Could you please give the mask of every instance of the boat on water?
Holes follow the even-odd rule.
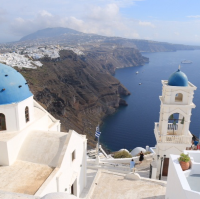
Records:
[[[137,70],[136,74],[140,73],[138,72]]]
[[[183,64],[191,64],[193,62],[189,60],[184,60],[180,62]]]
[[[139,83],[140,86],[142,83]]]

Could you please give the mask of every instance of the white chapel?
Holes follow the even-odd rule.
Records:
[[[68,132],[60,132],[60,121],[56,119],[50,114],[37,102],[33,99],[33,95],[30,91],[27,82],[21,74],[11,67],[1,64],[0,65],[0,191],[19,193],[32,195],[40,197],[53,192],[65,192],[79,197],[81,192],[86,185],[86,160],[87,140],[85,135],[81,135],[72,130]]]
[[[167,176],[169,161],[169,155],[174,154],[178,155],[183,152],[186,148],[191,146],[192,140],[192,135],[189,129],[192,109],[195,108],[195,104],[193,102],[193,98],[194,92],[197,88],[190,81],[189,83],[187,76],[179,69],[170,76],[168,80],[162,80],[162,96],[159,97],[161,103],[160,108],[160,115],[159,122],[155,124],[154,132],[157,144],[156,145],[156,156],[157,168],[158,168],[162,168],[162,172],[158,169],[157,170],[157,176],[160,171],[160,175]],[[162,162],[163,159],[163,167],[162,166]]]

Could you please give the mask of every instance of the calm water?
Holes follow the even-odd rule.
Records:
[[[128,106],[119,108],[116,113],[106,118],[101,128],[101,133],[100,142],[104,144],[109,149],[113,151],[119,150],[120,148],[132,149],[138,146],[146,147],[146,145],[155,146],[154,130],[154,122],[159,122],[159,116],[160,104],[159,97],[162,91],[162,87],[161,80],[168,80],[168,78],[173,72],[177,70],[181,60],[187,59],[192,61],[192,64],[182,64],[181,70],[187,75],[190,82],[197,86],[194,97],[194,103],[196,104],[196,108],[192,110],[192,114],[190,127],[190,131],[194,134],[198,136],[200,132],[200,51],[178,51],[176,52],[152,53],[143,53],[144,56],[149,57],[150,62],[144,66],[120,69],[116,70],[115,77],[131,92],[131,96],[124,97],[128,104]],[[136,76],[136,71],[140,72]],[[138,85],[141,81],[142,85]]]

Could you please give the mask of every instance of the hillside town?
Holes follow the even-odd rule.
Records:
[[[5,51],[12,50],[12,52],[7,52],[0,54],[0,63],[3,63],[12,67],[24,68],[28,68],[37,69],[37,67],[41,67],[42,65],[42,63],[38,60],[45,57],[46,56],[52,58],[50,59],[55,59],[59,57],[60,57],[59,52],[61,50],[70,50],[77,54],[78,55],[83,55],[84,53],[78,49],[73,47],[67,47],[56,45],[46,45],[48,46],[43,46],[25,47],[27,46],[21,47],[17,47],[13,49],[5,48],[2,47],[0,50],[2,50],[8,49]]]

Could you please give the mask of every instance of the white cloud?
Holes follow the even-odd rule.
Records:
[[[6,22],[7,18],[7,15],[6,17],[7,13],[4,9],[0,8],[0,24]]]
[[[107,4],[108,3],[113,3],[119,6],[120,7],[126,7],[132,5],[136,4],[134,3],[140,1],[145,1],[143,0],[97,0],[97,2],[103,2]]]
[[[200,18],[200,15],[194,15],[192,16],[186,16],[189,18]]]
[[[17,35],[20,40],[20,36],[21,37],[34,32],[38,30],[50,27],[66,27],[70,28],[86,33],[93,33],[101,35],[110,36],[118,36],[127,38],[148,39],[148,40],[165,41],[177,43],[190,43],[191,40],[194,43],[200,43],[200,38],[193,35],[199,35],[200,21],[195,20],[183,22],[175,21],[160,21],[153,19],[148,21],[144,21],[133,19],[123,17],[120,13],[120,7],[114,3],[110,3],[104,6],[87,6],[87,12],[82,17],[78,17],[74,15],[68,16],[62,16],[54,14],[45,10],[38,12],[34,17],[27,19],[20,17],[16,18],[11,24],[11,33]]]
[[[195,35],[199,35],[200,31],[200,15],[188,16],[188,19],[184,21],[162,21],[157,18],[152,17],[148,17],[141,19],[133,19],[134,9],[131,5],[137,4],[137,0],[74,0],[73,2],[68,0],[35,0],[33,4],[26,0],[20,0],[20,4],[13,1],[1,0],[1,6],[4,10],[0,8],[0,27],[5,33],[1,32],[0,39],[2,41],[7,41],[16,39],[17,41],[21,37],[34,32],[38,30],[50,27],[66,27],[87,33],[92,33],[109,36],[117,36],[129,38],[147,39],[161,41],[167,41],[177,43],[188,43],[191,41],[194,43],[200,43],[200,39],[199,36],[195,37]],[[125,18],[126,7],[129,7]],[[133,15],[128,12],[132,11],[130,8],[133,8]],[[5,11],[9,6],[9,10]],[[190,18],[195,20],[187,20]],[[6,24],[6,20],[9,20]],[[6,38],[5,40],[1,38]]]
[[[89,11],[88,17],[91,19],[100,21],[109,20],[115,20],[115,18],[119,18],[119,7],[115,4],[109,4],[104,7],[98,6],[92,6],[90,9],[90,13]]]
[[[42,16],[52,17],[53,15],[45,10],[42,10],[40,13],[41,17]]]
[[[87,10],[87,14],[81,19],[74,16],[63,17],[50,13],[45,10],[41,11],[37,14],[35,18],[30,19],[16,18],[12,24],[11,23],[11,28],[12,32],[20,36],[24,36],[25,35],[36,31],[42,29],[49,27],[66,27],[70,28],[87,33],[94,33],[102,35],[111,36],[125,36],[133,38],[138,38],[139,34],[135,31],[133,27],[129,27],[125,19],[121,16],[119,12],[119,8],[116,4],[112,3],[102,7],[100,6],[89,6]]]
[[[33,17],[28,19],[21,17],[16,18],[11,24],[11,32],[16,35],[20,40],[20,36],[21,37],[34,32],[38,30],[50,27],[66,27],[74,29],[82,32],[89,33],[93,33],[101,35],[110,36],[118,36],[127,38],[148,39],[148,40],[165,41],[176,43],[188,43],[192,42],[196,44],[200,43],[200,37],[194,35],[199,35],[200,29],[200,21],[196,20],[182,22],[176,21],[159,21],[154,19],[146,21],[137,20],[123,17],[120,12],[120,8],[116,3],[110,3],[104,6],[87,6],[87,13],[82,14],[82,17],[78,17],[74,15],[68,16],[62,16],[54,14],[45,10],[39,12]]]
[[[178,36],[181,34],[178,32],[174,32],[175,35]]]
[[[199,45],[200,43],[200,38],[195,37],[200,31],[200,21],[196,21],[191,20],[193,21],[158,21],[154,22],[156,26],[156,31],[160,32],[159,33],[159,36],[153,39],[160,41],[166,41],[176,43],[194,44]]]
[[[27,34],[29,34],[41,29],[52,27],[69,27],[75,29],[80,29],[83,23],[83,21],[78,19],[74,17],[66,17],[62,18],[62,17],[56,15],[52,15],[52,14],[44,10],[37,14],[35,18],[31,19],[24,19],[20,17],[16,18],[12,24],[11,22],[11,31],[15,34],[19,36],[23,36]]]
[[[148,26],[154,28],[156,26],[150,22],[143,21],[139,21],[139,25],[142,26]]]
[[[123,18],[120,13],[120,9],[121,7],[125,8],[126,7],[134,4],[138,1],[144,1],[142,0],[86,0],[75,0],[72,2],[68,0],[56,0],[56,4],[54,0],[35,0],[31,7],[29,2],[25,0],[20,0],[20,4],[15,4],[15,6],[6,0],[2,0],[2,5],[8,7],[9,5],[10,20],[6,28],[10,30],[10,35],[13,35],[13,38],[19,38],[26,35],[36,31],[42,29],[49,27],[66,27],[78,30],[87,33],[94,33],[109,36],[127,36],[132,38],[139,37],[139,33],[134,29],[134,26],[130,27],[128,24],[127,19]],[[41,9],[41,11],[37,10]]]

